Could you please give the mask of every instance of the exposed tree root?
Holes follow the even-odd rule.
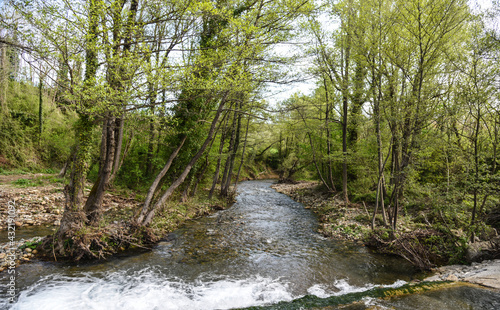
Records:
[[[56,240],[54,236],[47,236],[43,241],[40,250],[44,252],[47,257],[58,258],[71,259],[77,261],[84,259],[104,259],[109,257],[114,254],[132,247],[138,247],[148,249],[160,239],[150,228],[136,226],[123,223],[116,223],[114,224],[109,224],[104,227],[98,227],[84,226],[83,228],[70,230],[65,233],[63,240]]]
[[[398,255],[404,258],[422,270],[428,270],[442,264],[446,263],[449,259],[446,254],[449,252],[449,243],[447,239],[449,238],[446,234],[433,230],[428,230],[420,229],[413,232],[403,234],[392,240],[384,240],[379,234],[373,234],[370,241],[369,245],[376,247],[378,252]]]
[[[298,184],[299,182],[290,178],[280,178],[277,183],[280,184]]]

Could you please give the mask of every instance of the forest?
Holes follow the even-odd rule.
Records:
[[[94,0],[74,1],[10,0],[0,3],[0,174],[48,172],[59,176],[65,199],[64,213],[59,228],[42,246],[55,257],[102,258],[133,244],[146,245],[155,243],[164,232],[169,213],[204,202],[212,206],[232,203],[240,180],[274,177],[281,183],[316,181],[316,190],[334,199],[322,204],[320,218],[333,228],[348,234],[359,226],[336,227],[329,215],[348,208],[367,210],[356,218],[362,227],[361,239],[382,251],[399,254],[423,268],[439,263],[463,262],[472,243],[497,240],[500,227],[500,3],[494,0],[489,10],[480,10],[476,3],[460,0],[268,0]],[[116,228],[103,206],[106,192],[135,192],[138,206]],[[305,82],[312,86],[312,92],[299,91]],[[500,241],[490,256],[499,257]]]

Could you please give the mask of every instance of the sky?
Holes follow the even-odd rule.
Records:
[[[309,79],[302,82],[298,82],[292,83],[288,85],[280,85],[270,86],[266,96],[265,96],[267,103],[268,101],[271,105],[275,105],[279,102],[285,100],[290,97],[295,93],[299,92],[305,95],[310,95],[315,88],[315,79]],[[478,10],[478,11],[490,9],[493,4],[493,0],[468,0],[469,4],[473,10]],[[308,66],[308,62],[303,62],[296,65],[292,70],[302,70]],[[278,47],[278,53],[287,53],[289,46],[286,45]],[[498,26],[500,26],[500,21],[493,21]]]

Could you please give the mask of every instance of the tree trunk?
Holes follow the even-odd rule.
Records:
[[[237,121],[236,131],[234,143],[232,150],[230,154],[230,164],[228,172],[228,176],[223,190],[221,190],[221,195],[224,196],[228,196],[233,170],[234,164],[239,147],[240,142],[241,126],[241,122],[242,114],[238,114]],[[240,105],[240,110],[241,108],[241,103]],[[235,112],[235,116],[236,118],[236,114]]]
[[[39,119],[38,138],[38,142],[39,148],[41,145],[42,134],[43,126],[43,86],[42,77],[40,73],[39,90]]]
[[[65,188],[66,203],[60,227],[55,235],[56,242],[55,249],[62,255],[66,254],[65,242],[68,238],[72,238],[75,232],[79,230],[84,226],[87,219],[82,207],[84,189],[92,145],[92,133],[94,125],[92,120],[89,115],[82,113],[76,127],[77,143],[75,160],[73,161],[72,170],[69,184]],[[98,65],[98,61],[96,47],[98,36],[98,21],[99,17],[97,3],[93,1],[89,1],[89,27],[87,35],[85,62],[86,61],[85,81],[84,82],[86,87],[91,87],[97,71]],[[82,102],[86,108],[92,103],[86,102]]]
[[[316,154],[314,146],[311,135],[310,133],[307,133],[309,138],[311,149],[312,151],[313,161],[315,165],[317,173],[321,180],[323,184],[328,190],[328,191],[332,192],[334,191],[325,180],[318,165],[316,158]]]
[[[245,134],[245,140],[243,146],[240,164],[238,170],[235,181],[234,190],[236,193],[237,186],[239,179],[240,174],[244,161],[246,148],[247,142],[248,133],[249,129],[250,118],[249,116],[247,123]]]
[[[7,114],[7,103],[6,105],[7,97],[8,83],[9,63],[7,57],[7,45],[1,42],[0,47],[1,58],[0,59],[1,63],[0,79],[0,121],[3,115]]]
[[[343,68],[342,73],[342,135],[343,168],[342,177],[342,191],[344,203],[347,205],[349,202],[347,185],[348,181],[347,179],[348,175],[347,172],[348,164],[347,166],[348,156],[347,149],[348,113],[348,87],[349,79],[350,45],[350,36],[349,31],[346,36],[347,41],[345,51],[342,47],[342,64]]]
[[[116,144],[112,173],[109,179],[109,184],[112,185],[118,173],[118,172],[122,165],[125,158],[128,153],[131,142],[133,138],[133,131],[128,141],[122,156],[122,150],[124,130],[124,119],[123,114],[120,118],[116,118],[115,134]]]
[[[205,174],[208,169],[209,165],[208,157],[207,155],[206,160],[202,168],[200,174],[199,172],[192,190],[190,194],[191,197],[194,197],[196,194],[198,186],[203,178]]]
[[[64,243],[67,238],[71,238],[74,232],[82,228],[85,224],[86,220],[86,216],[82,208],[85,183],[89,164],[90,154],[92,147],[92,134],[93,124],[91,119],[85,115],[81,115],[80,119],[76,128],[77,136],[77,143],[75,151],[75,159],[72,164],[72,170],[69,183],[65,188],[65,208],[59,229],[56,233],[56,243],[55,248],[60,255],[65,255],[67,250]]]
[[[86,214],[88,224],[92,226],[97,226],[101,218],[102,210],[102,204],[105,192],[107,190],[114,163],[116,146],[115,133],[115,126],[116,122],[114,117],[111,117],[106,120],[107,125],[103,126],[103,142],[106,146],[101,146],[101,164],[97,181],[95,182],[84,207],[84,210]]]
[[[217,183],[219,176],[223,150],[224,146],[226,133],[227,129],[227,124],[229,121],[229,116],[225,121],[223,130],[221,134],[219,150],[218,154],[218,158],[216,168],[213,179],[211,188],[209,193],[208,200],[212,199]]]
[[[173,161],[177,156],[179,152],[187,138],[187,135],[184,135],[181,140],[177,148],[173,151],[164,167],[156,177],[149,189],[147,193],[143,207],[139,216],[136,222],[141,223],[144,219],[145,215],[149,208],[155,193],[162,179],[168,171]]]
[[[329,98],[329,91],[328,91],[326,78],[324,79],[323,79],[325,91],[326,110],[325,113],[325,123],[327,146],[328,168],[328,175],[329,183],[334,192],[336,189],[334,184],[332,168],[331,149],[331,142],[330,123],[329,125],[330,119],[330,114],[331,112]]]
[[[475,242],[474,225],[475,225],[476,215],[478,205],[478,201],[479,197],[478,198],[479,174],[479,137],[481,114],[481,109],[478,104],[477,111],[475,129],[473,140],[474,152],[474,168],[475,172],[474,175],[473,204],[473,208],[471,216],[470,226],[471,232],[471,242]]]
[[[154,132],[155,128],[154,124],[154,120],[153,116],[150,122],[149,135],[149,139],[147,155],[146,162],[146,174],[148,177],[152,175],[153,171],[153,161],[154,141]]]
[[[219,104],[219,107],[213,120],[207,137],[205,141],[202,146],[191,160],[187,165],[184,170],[181,174],[171,185],[155,204],[152,209],[148,212],[146,217],[142,221],[138,221],[141,225],[146,226],[151,223],[156,212],[160,210],[163,206],[167,199],[170,197],[180,184],[182,184],[196,162],[202,155],[210,143],[213,137],[219,117],[225,104],[226,99],[228,95],[228,90],[224,95]]]
[[[220,196],[225,197],[228,195],[228,179],[230,183],[235,150],[236,144],[237,128],[238,118],[237,111],[234,112],[232,127],[231,125],[231,137],[228,150],[228,156],[226,160],[225,167],[221,184]]]

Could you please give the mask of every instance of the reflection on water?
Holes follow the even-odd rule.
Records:
[[[45,226],[26,226],[18,228],[17,227],[15,231],[16,235],[16,240],[27,239],[34,237],[50,235],[56,230],[56,226],[47,225]],[[5,232],[0,232],[0,243],[8,242],[9,241],[7,232],[3,231]]]
[[[308,294],[324,297],[359,290],[366,290],[375,285],[400,285],[416,276],[414,269],[402,259],[373,254],[363,247],[349,243],[328,240],[315,233],[317,221],[314,215],[300,204],[270,188],[271,181],[241,182],[236,203],[229,209],[203,219],[192,221],[160,243],[153,251],[123,258],[115,258],[103,263],[81,264],[77,266],[52,263],[38,263],[21,266],[18,270],[19,301],[11,309],[225,309],[269,304],[293,299]]]

